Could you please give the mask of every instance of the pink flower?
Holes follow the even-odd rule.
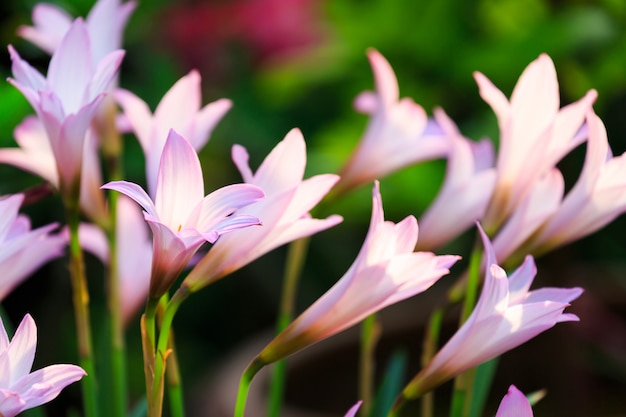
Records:
[[[429,120],[424,109],[409,98],[399,99],[398,83],[392,68],[382,55],[377,50],[369,49],[368,55],[374,74],[377,92],[364,92],[355,99],[355,106],[358,110],[371,116],[366,132],[349,160],[340,173],[341,179],[337,187],[341,192],[350,190],[361,185],[418,162],[446,156],[450,148],[450,144],[445,134],[441,132],[436,122]]]
[[[443,184],[436,198],[420,219],[420,238],[418,244],[418,249],[435,249],[451,240],[467,229],[483,216],[490,200],[495,182],[496,173],[493,167],[494,159],[494,151],[491,142],[487,140],[473,142],[461,135],[456,126],[441,109],[436,109],[435,114],[435,119],[449,138],[451,147],[450,153],[448,157],[446,176]]]
[[[198,156],[187,140],[172,130],[168,136],[163,152],[159,169],[154,202],[138,184],[122,181],[111,182],[101,187],[119,191],[136,201],[145,211],[144,216],[153,233],[153,253],[150,286],[150,298],[157,299],[166,292],[200,246],[205,242],[214,243],[220,235],[237,229],[260,224],[259,218],[233,212],[262,198],[264,194],[258,187],[246,184],[236,184],[221,188],[204,197],[204,185],[202,172]]]
[[[145,303],[148,296],[150,283],[150,266],[152,262],[152,241],[142,215],[141,210],[133,201],[123,195],[119,197],[117,207],[116,239],[117,249],[117,273],[119,280],[119,293],[123,319],[127,324]],[[106,265],[110,265],[110,253],[107,239],[102,229],[91,224],[81,224],[79,228],[79,237],[82,247],[96,256]]]
[[[193,148],[198,151],[206,144],[213,129],[226,112],[230,109],[232,102],[227,99],[220,99],[201,108],[201,96],[200,75],[197,71],[193,70],[175,83],[162,99],[153,115],[146,103],[128,90],[119,90],[115,93],[115,97],[138,139],[146,157],[146,173],[149,195],[153,197],[156,190],[157,175],[162,152],[169,130],[174,129],[189,141]]]
[[[475,73],[481,96],[493,109],[497,117],[500,130],[500,144],[497,162],[498,177],[496,182],[494,194],[483,223],[488,233],[493,233],[530,191],[537,180],[548,172],[565,155],[584,141],[585,137],[580,131],[586,113],[591,107],[597,95],[593,89],[580,100],[559,110],[559,89],[554,64],[547,54],[542,54],[525,69],[513,91],[510,101],[483,74]]]
[[[626,154],[617,157],[613,157],[608,143],[606,131],[602,122],[596,115],[591,112],[587,116],[587,123],[589,131],[586,159],[578,181],[565,197],[554,214],[552,214],[529,243],[530,250],[543,253],[550,249],[570,242],[592,233],[606,225],[626,210]]]
[[[522,344],[558,323],[568,321],[579,321],[578,317],[572,314],[564,314],[563,310],[583,292],[581,288],[544,288],[532,291],[528,291],[537,271],[532,257],[528,256],[522,265],[507,278],[505,271],[497,265],[494,249],[484,231],[479,227],[485,250],[487,270],[481,295],[470,317],[428,364],[409,384],[404,390],[402,395],[407,399],[416,398],[461,373]]]
[[[450,267],[460,258],[456,256],[436,256],[430,252],[413,252],[417,240],[418,228],[416,219],[410,215],[397,224],[385,220],[377,181],[373,190],[373,206],[370,227],[364,243],[356,259],[342,278],[283,331],[259,354],[258,359],[265,364],[281,359],[303,348],[340,332],[358,323],[370,315],[390,305],[406,299],[426,290],[442,276],[448,273]]]
[[[265,159],[254,175],[248,164],[248,154],[242,146],[234,145],[232,153],[233,159],[246,183],[258,186],[265,192],[266,198],[237,212],[261,218],[264,226],[234,232],[222,237],[190,273],[184,282],[193,292],[227,275],[276,248],[296,239],[312,235],[335,225],[343,220],[340,216],[334,215],[324,219],[312,219],[309,212],[328,192],[338,179],[337,175],[327,174],[319,175],[303,180],[306,163],[306,145],[301,132],[293,128]]]
[[[78,366],[61,364],[53,365],[31,372],[37,343],[36,325],[31,316],[27,314],[23,319],[10,342],[3,324],[0,319],[0,415],[7,417],[13,417],[27,409],[33,408],[48,402],[57,397],[62,389],[86,375],[85,371]]]
[[[14,131],[14,136],[19,148],[0,148],[0,162],[12,165],[39,176],[58,189],[59,185],[58,173],[54,156],[44,127],[40,120],[33,116],[28,116]],[[83,211],[92,221],[101,222],[107,222],[107,212],[105,200],[102,192],[99,188],[103,182],[100,163],[92,130],[88,128],[83,151],[83,159],[80,188],[80,204]]]
[[[137,4],[133,1],[122,3],[118,0],[99,0],[93,7],[85,20],[85,25],[91,40],[91,50],[92,61],[95,65],[107,55],[121,47],[122,41],[122,34],[129,18]],[[34,7],[32,15],[34,26],[19,26],[18,34],[47,52],[53,54],[72,25],[73,18],[62,9],[52,4],[40,3]]]
[[[533,417],[533,413],[529,402],[521,391],[520,391],[513,385],[511,385],[508,390],[507,394],[503,398],[496,413],[496,417]]]
[[[0,199],[0,271],[2,271],[2,278],[0,282],[0,300],[4,299],[15,287],[42,265],[55,258],[63,255],[66,243],[63,237],[56,235],[50,235],[51,231],[57,228],[57,224],[52,224],[31,230],[30,222],[27,217],[17,213],[24,197],[21,193]]]
[[[109,54],[94,67],[91,57],[91,42],[85,25],[81,19],[77,19],[69,29],[52,57],[46,78],[26,62],[22,60],[17,52],[9,45],[14,79],[9,79],[24,95],[36,111],[45,128],[56,162],[61,192],[64,197],[76,198],[78,194],[79,181],[82,164],[83,146],[87,130],[106,89],[116,73],[125,52],[115,51]]]
[[[362,401],[358,401],[355,405],[352,406],[346,414],[345,417],[355,417],[362,403]]]

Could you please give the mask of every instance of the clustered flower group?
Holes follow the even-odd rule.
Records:
[[[327,173],[305,179],[306,145],[302,132],[293,128],[269,154],[255,172],[249,167],[247,149],[235,144],[231,155],[244,183],[228,185],[205,195],[203,172],[197,152],[206,144],[214,127],[233,104],[225,98],[202,107],[200,74],[193,69],[166,93],[154,112],[136,94],[118,87],[117,74],[125,52],[120,49],[124,27],[136,5],[118,0],[98,0],[88,17],[74,19],[54,6],[40,4],[33,11],[34,26],[20,27],[19,34],[52,55],[46,75],[34,69],[9,45],[13,76],[8,80],[24,95],[35,111],[13,131],[19,148],[0,149],[0,161],[37,174],[58,191],[68,214],[69,229],[59,230],[57,223],[32,229],[26,216],[17,213],[25,197],[21,193],[0,199],[0,300],[42,264],[62,255],[69,243],[71,259],[79,259],[80,248],[90,251],[113,270],[115,297],[120,298],[113,319],[126,323],[145,305],[142,325],[149,417],[160,416],[164,374],[171,371],[169,361],[175,349],[169,342],[171,320],[182,300],[278,247],[336,226],[343,217],[314,218],[310,212],[331,190],[337,198],[364,184],[373,184],[371,221],[362,248],[347,271],[331,288],[282,331],[251,361],[251,378],[257,370],[357,324],[387,306],[423,292],[448,273],[460,257],[433,252],[476,224],[484,253],[481,271],[482,292],[467,320],[400,393],[397,403],[417,398],[467,370],[496,357],[561,322],[579,320],[563,311],[583,292],[580,288],[529,288],[537,272],[533,257],[598,230],[626,210],[626,159],[612,156],[603,124],[592,108],[597,92],[591,91],[578,101],[561,108],[555,67],[549,56],[542,54],[524,70],[509,100],[484,74],[474,74],[481,96],[497,115],[500,132],[497,154],[490,140],[471,141],[440,108],[431,116],[410,98],[401,98],[393,68],[376,49],[366,52],[374,72],[375,91],[361,93],[354,102],[357,110],[369,116],[369,123],[361,141],[338,175]],[[75,365],[52,365],[31,373],[36,341],[34,320],[26,314],[11,341],[0,325],[0,416],[8,417],[51,400],[67,385],[79,379],[96,378]],[[438,196],[419,220],[411,215],[396,223],[385,219],[378,179],[417,162],[446,157],[448,170]],[[134,133],[145,155],[146,188],[105,171],[113,181],[103,181],[99,152],[111,152],[111,142],[128,132]],[[565,194],[563,176],[555,164],[581,143],[587,143],[585,164],[576,184]],[[528,402],[517,388],[510,386],[496,417],[533,416]],[[80,212],[85,222],[75,226],[69,222]],[[359,401],[345,416],[354,416],[361,405]],[[106,195],[103,190],[113,190],[125,196]],[[198,250],[208,242],[211,246],[206,254]],[[508,276],[501,266],[516,267]],[[244,398],[237,411],[243,415]]]

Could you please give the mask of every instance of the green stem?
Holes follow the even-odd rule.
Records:
[[[174,339],[174,332],[172,328],[167,346],[170,352],[167,360],[166,369],[166,373],[168,392],[168,396],[170,405],[171,417],[184,417],[185,415],[183,391],[179,363],[177,357],[177,352]]]
[[[423,351],[421,359],[422,369],[427,365],[437,352],[437,347],[439,342],[440,332],[445,312],[445,308],[437,307],[431,314],[423,344]],[[431,391],[425,394],[422,399],[422,417],[433,417],[434,413],[434,392]]]
[[[480,282],[481,264],[483,256],[483,247],[478,237],[470,258],[470,263],[468,269],[467,282],[465,288],[465,297],[459,322],[461,326],[471,314],[475,306]],[[451,411],[451,417],[468,417],[471,407],[475,370],[471,369],[457,376],[454,381]]]
[[[298,284],[306,257],[310,238],[306,237],[294,241],[289,244],[282,290],[280,308],[277,324],[277,333],[282,332],[291,322],[293,318],[295,309],[295,302]],[[286,360],[282,360],[275,363],[272,370],[270,385],[270,397],[268,407],[268,417],[278,417],[283,400],[286,375]]]
[[[240,380],[236,402],[234,417],[244,417],[245,407],[250,386],[252,380],[261,368],[266,364],[258,358],[253,359],[252,361],[244,371]]]
[[[156,415],[156,411],[152,409],[153,405],[152,396],[152,389],[154,378],[155,356],[156,334],[156,314],[159,303],[158,299],[149,298],[146,304],[145,311],[141,319],[141,324],[142,344],[147,403],[148,407],[148,417],[152,417]]]
[[[160,417],[162,413],[163,394],[164,386],[164,375],[166,367],[166,363],[171,350],[167,347],[170,340],[170,331],[174,316],[183,301],[188,297],[189,293],[186,287],[180,287],[169,302],[163,315],[156,350],[153,379],[152,383],[151,394],[149,398],[151,405],[149,409],[153,414],[148,417]]]
[[[360,365],[359,390],[359,398],[363,401],[359,410],[359,414],[366,417],[370,415],[373,403],[374,382],[376,365],[375,356],[376,347],[380,337],[381,331],[381,325],[377,318],[376,314],[372,314],[363,321],[361,327]]]
[[[76,204],[66,204],[66,213],[70,236],[69,248],[70,252],[70,271],[77,336],[79,363],[88,375],[81,380],[85,417],[98,417],[96,376],[93,353],[89,306],[89,297],[83,255],[78,236],[79,216],[78,202],[76,198]]]
[[[111,191],[109,194],[109,219],[110,221],[107,236],[109,244],[110,254],[107,287],[107,302],[108,306],[110,329],[110,341],[111,345],[110,354],[110,360],[112,376],[112,382],[111,415],[118,417],[126,417],[127,391],[126,356],[124,334],[124,328],[120,295],[117,252],[118,250],[116,238],[117,208],[118,193]]]

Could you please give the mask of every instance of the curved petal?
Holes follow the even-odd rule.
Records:
[[[529,402],[521,391],[520,391],[513,385],[511,385],[508,390],[507,394],[503,398],[496,413],[496,417],[533,417],[533,413]]]
[[[26,314],[17,329],[6,351],[7,355],[6,359],[10,363],[11,369],[11,386],[24,376],[29,374],[33,364],[37,342],[37,330],[35,322],[29,314]]]
[[[103,185],[101,189],[111,189],[122,193],[129,197],[139,204],[145,211],[153,217],[158,219],[159,218],[153,202],[147,194],[139,185],[125,181],[114,181]]]
[[[58,396],[61,390],[68,385],[81,379],[86,373],[83,369],[75,365],[56,364],[38,370],[26,376],[20,380],[12,388],[21,393],[21,398],[25,403],[23,409],[32,408],[50,401]]]

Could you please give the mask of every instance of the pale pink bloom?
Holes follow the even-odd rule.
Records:
[[[63,237],[49,233],[57,228],[58,224],[52,224],[31,230],[31,224],[27,217],[18,213],[19,208],[25,197],[21,194],[16,194],[0,199],[0,270],[2,274],[0,278],[0,300],[4,299],[15,287],[41,266],[51,260],[63,255],[66,242]]]
[[[86,375],[85,371],[77,365],[61,364],[51,365],[35,371],[31,372],[37,344],[36,324],[28,313],[23,319],[10,341],[0,318],[0,414],[4,417],[13,417],[25,410],[39,406],[52,400],[68,385],[79,380]]]
[[[547,54],[542,54],[525,69],[513,91],[510,100],[481,73],[474,74],[479,87],[481,97],[491,106],[497,117],[500,130],[500,137],[497,164],[498,176],[493,197],[483,223],[488,232],[493,233],[530,191],[537,180],[547,173],[564,156],[587,138],[580,131],[585,116],[598,94],[592,89],[581,100],[559,109],[559,90],[554,64]]]
[[[585,162],[578,181],[565,197],[558,209],[546,222],[529,243],[529,250],[539,253],[543,253],[550,249],[573,241],[598,230],[626,211],[626,153],[614,158],[610,149],[605,128],[601,120],[591,111],[587,116],[589,135]]]
[[[460,258],[456,256],[436,256],[430,252],[414,252],[418,233],[417,220],[412,216],[408,216],[397,224],[390,221],[385,222],[378,182],[376,182],[373,191],[373,206],[370,226],[363,245],[356,259],[342,278],[283,331],[259,354],[258,359],[265,364],[281,359],[303,348],[340,332],[358,323],[370,315],[388,306],[425,291],[441,277],[449,272],[449,268]]]
[[[355,405],[352,406],[346,414],[345,417],[355,417],[362,403],[362,401],[358,401]]]
[[[564,309],[583,292],[581,288],[543,288],[532,291],[528,291],[536,273],[536,268],[532,257],[528,255],[522,265],[507,278],[505,271],[497,265],[495,252],[486,234],[479,228],[485,250],[486,262],[486,273],[481,295],[470,317],[434,357],[404,389],[403,396],[409,399],[418,397],[459,374],[498,356],[524,343],[560,322],[580,320],[575,315],[563,313]]]
[[[115,51],[109,54],[94,67],[91,58],[91,47],[88,32],[82,20],[78,18],[67,32],[51,59],[46,78],[26,62],[22,60],[17,52],[9,45],[14,79],[9,79],[24,95],[36,111],[45,128],[54,155],[59,176],[60,189],[63,196],[74,198],[78,191],[80,174],[82,165],[83,147],[87,130],[107,88],[117,71],[124,54],[124,51]]]
[[[564,192],[564,178],[558,169],[554,168],[540,178],[525,199],[519,203],[508,220],[500,229],[493,240],[493,244],[498,262],[503,263],[509,259],[523,244],[529,238],[559,209]],[[529,252],[525,250],[524,254]]]
[[[150,281],[150,268],[152,261],[152,241],[146,224],[143,220],[141,209],[131,200],[125,196],[119,196],[117,207],[116,240],[117,248],[117,274],[119,281],[119,292],[123,321],[128,323],[133,317],[144,305],[148,297]],[[82,248],[97,256],[106,265],[110,265],[110,252],[106,236],[101,228],[91,224],[80,224],[79,229],[79,237]]]
[[[200,246],[206,242],[214,243],[220,235],[237,229],[260,224],[259,218],[233,212],[264,197],[263,191],[254,185],[238,184],[223,187],[204,197],[203,176],[198,156],[187,140],[172,130],[168,136],[163,152],[159,169],[154,202],[139,185],[124,181],[117,181],[106,184],[101,188],[117,190],[136,201],[145,210],[144,217],[152,230],[153,238],[153,252],[150,291],[151,298],[158,298],[166,292]]]
[[[517,389],[514,385],[511,385],[508,390],[507,394],[503,398],[496,413],[496,417],[533,417],[533,414],[531,406],[529,402],[522,392]]]
[[[84,21],[91,40],[91,50],[92,62],[94,66],[109,53],[121,48],[123,31],[130,16],[137,4],[133,1],[123,3],[118,0],[98,0]],[[74,19],[64,10],[52,4],[40,3],[33,8],[32,17],[34,26],[23,25],[18,28],[18,35],[31,42],[50,54],[54,53],[61,43],[62,39],[69,30]]]
[[[371,116],[366,132],[348,162],[340,172],[341,180],[337,187],[341,192],[349,190],[403,168],[421,161],[444,157],[450,149],[450,145],[445,134],[440,129],[436,122],[429,120],[424,109],[409,98],[399,98],[399,90],[397,80],[391,66],[377,50],[369,49],[368,56],[374,73],[376,92],[364,92],[355,99],[355,106],[358,110]]]
[[[244,182],[258,186],[264,191],[266,196],[263,200],[240,209],[238,213],[251,215],[262,219],[264,226],[234,232],[222,237],[190,273],[183,284],[193,290],[197,290],[231,273],[276,248],[297,239],[309,236],[334,226],[342,221],[341,216],[333,215],[325,219],[313,219],[309,212],[328,192],[338,180],[337,175],[327,174],[319,175],[303,180],[306,163],[306,145],[301,132],[297,129],[292,129],[286,136],[269,154],[253,175],[248,163],[248,154],[243,146],[235,145],[232,151],[232,157],[243,178]]]
[[[201,150],[208,140],[213,129],[232,105],[231,101],[227,99],[221,99],[208,104],[201,108],[201,77],[197,70],[192,70],[174,84],[161,100],[153,114],[145,102],[128,90],[116,90],[115,97],[122,109],[127,120],[138,139],[144,153],[146,161],[146,175],[149,195],[153,197],[156,190],[157,175],[161,156],[167,135],[170,129],[174,129],[187,139],[196,151]]]
[[[40,120],[33,116],[27,116],[23,122],[14,129],[14,136],[19,148],[0,148],[0,162],[12,165],[39,176],[58,189],[59,187],[58,173],[53,152],[44,127]],[[91,129],[88,128],[84,144],[80,191],[80,204],[83,211],[90,219],[97,222],[106,221],[107,213],[105,200],[102,191],[98,188],[103,184],[100,163],[96,146]]]
[[[494,152],[492,143],[488,140],[474,142],[462,136],[454,123],[441,109],[436,109],[435,118],[450,140],[451,150],[448,157],[446,175],[444,182],[437,196],[420,219],[420,237],[417,249],[432,250],[437,248],[451,240],[467,229],[483,216],[490,200],[495,182],[496,172],[493,166],[494,162]]]

